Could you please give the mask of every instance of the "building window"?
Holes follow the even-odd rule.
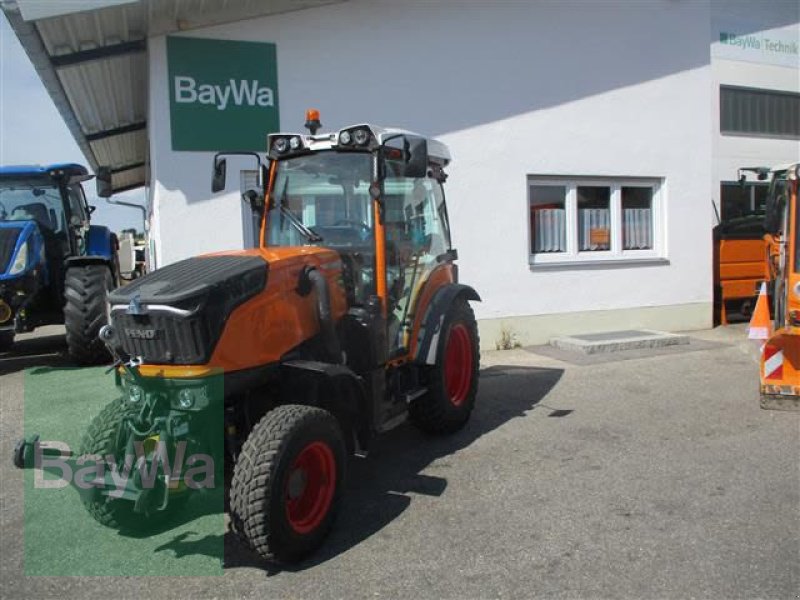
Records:
[[[800,93],[787,92],[722,85],[720,89],[720,130],[723,135],[736,135],[791,139],[800,139]]]
[[[555,185],[530,185],[531,226],[533,233],[533,253],[563,253],[567,251],[566,234],[566,187]]]
[[[621,193],[623,228],[623,250],[649,250],[653,248],[653,187],[621,186]]]
[[[542,264],[649,259],[662,258],[662,181],[658,179],[602,179],[583,177],[528,176],[530,223],[530,259],[532,264]]]
[[[721,213],[720,218],[722,222],[726,222],[741,218],[753,216],[763,216],[766,211],[766,204],[769,187],[767,183],[746,182],[743,186],[738,182],[722,182],[721,187]]]

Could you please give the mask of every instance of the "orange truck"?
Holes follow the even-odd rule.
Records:
[[[751,315],[761,283],[769,279],[769,268],[767,258],[767,246],[763,224],[763,218],[760,214],[720,223],[714,230],[715,302],[717,322],[727,326],[729,311],[735,311],[747,318]]]
[[[768,324],[766,340],[761,350],[760,367],[760,404],[763,409],[784,410],[800,410],[800,247],[798,243],[798,231],[800,227],[800,212],[798,208],[798,180],[800,176],[800,164],[796,163],[771,169],[771,181],[768,199],[766,224],[769,252],[770,286],[772,293],[771,312],[772,322]]]

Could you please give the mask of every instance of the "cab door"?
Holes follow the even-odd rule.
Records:
[[[451,247],[445,200],[441,182],[431,177],[418,178],[388,178],[384,184],[384,214],[387,292],[387,331],[391,357],[401,355],[407,351],[414,318],[414,310],[424,287],[433,272]]]

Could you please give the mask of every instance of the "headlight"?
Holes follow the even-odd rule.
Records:
[[[26,269],[28,262],[28,241],[26,240],[20,247],[15,260],[9,272],[9,274],[13,275],[21,273]]]
[[[280,153],[285,153],[288,148],[288,143],[286,138],[278,138],[273,145],[273,149]]]
[[[195,392],[191,388],[187,388],[179,391],[178,396],[178,404],[180,408],[185,409],[190,409],[194,406],[195,400]]]
[[[300,138],[296,136],[290,138],[289,143],[290,148],[293,150],[298,150],[300,146],[301,142]]]
[[[343,145],[349,145],[351,141],[351,136],[349,132],[347,131],[342,131],[339,136],[339,143]]]
[[[128,388],[128,398],[130,402],[135,403],[139,403],[143,400],[145,396],[144,391],[140,386],[131,384]]]
[[[173,407],[183,410],[201,410],[208,407],[210,403],[209,390],[205,385],[185,387],[171,393],[171,403]]]
[[[796,297],[800,298],[800,282],[797,282],[795,285],[793,290]]]
[[[365,145],[369,140],[369,134],[366,130],[362,129],[357,129],[354,133],[353,137],[356,144],[361,145]]]

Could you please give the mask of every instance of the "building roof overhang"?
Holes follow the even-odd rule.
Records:
[[[108,166],[112,173],[112,187],[116,193],[140,187],[148,182],[148,55],[147,40],[151,37],[336,3],[345,0],[70,0],[57,3],[38,0],[0,0],[0,6],[27,54],[70,132],[94,171],[101,166]]]

